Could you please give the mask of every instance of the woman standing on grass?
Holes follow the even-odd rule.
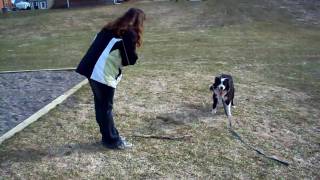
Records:
[[[134,65],[138,57],[136,51],[136,47],[140,47],[142,43],[143,23],[145,19],[145,14],[142,10],[135,8],[131,8],[122,16],[104,26],[100,32],[96,36],[90,47],[75,71],[87,77],[89,81],[94,97],[96,120],[99,126],[102,137],[102,143],[105,147],[113,149],[123,149],[132,147],[132,144],[128,143],[124,138],[120,136],[114,123],[112,111],[115,90],[117,85],[121,79],[123,66]]]

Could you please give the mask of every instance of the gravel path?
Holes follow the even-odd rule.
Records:
[[[79,75],[73,71],[40,71],[38,72],[32,72],[12,73],[0,74],[0,136],[1,136],[14,127],[43,107],[68,90],[80,82],[85,78]]]

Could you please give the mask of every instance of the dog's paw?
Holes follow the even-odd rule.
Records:
[[[218,113],[217,112],[217,110],[216,109],[212,109],[211,113],[214,114]]]

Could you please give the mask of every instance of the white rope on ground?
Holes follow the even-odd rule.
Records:
[[[18,73],[33,72],[48,71],[73,71],[77,68],[71,67],[66,67],[68,68],[64,68],[48,69],[41,69],[29,70],[25,70],[9,71],[0,71],[0,74],[5,74],[14,73]]]
[[[36,121],[41,117],[46,114],[51,110],[57,106],[59,104],[60,104],[82,87],[88,83],[88,81],[89,80],[85,79],[64,93],[60,96],[44,107],[32,115],[28,118],[23,121],[15,127],[10,130],[0,137],[0,144],[7,139],[11,137],[18,132],[22,131],[23,129],[32,123]]]

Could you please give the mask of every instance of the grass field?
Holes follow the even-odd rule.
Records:
[[[113,151],[105,149],[99,144],[100,137],[95,120],[92,95],[89,86],[83,88],[61,105],[24,130],[0,145],[0,176],[5,179],[107,179],[174,179],[178,178],[229,179],[320,179],[320,98],[320,24],[318,20],[319,5],[288,3],[299,1],[235,0],[212,0],[201,2],[153,2],[143,1],[116,6],[28,12],[21,12],[0,18],[0,70],[9,70],[70,67],[75,67],[87,49],[94,34],[107,22],[120,15],[131,6],[143,9],[147,15],[143,46],[139,51],[139,61],[137,65],[125,69],[124,77],[116,92],[114,112],[116,123],[121,133],[134,143],[134,149],[123,151]],[[220,73],[231,73],[235,79],[236,96],[235,103],[237,107],[233,111],[234,117],[240,121],[236,129],[249,143],[290,162],[288,167],[266,159],[249,150],[228,132],[226,119],[221,107],[217,115],[210,114],[211,96],[208,88],[214,76]],[[189,139],[179,141],[138,138],[134,134],[148,134],[172,136],[191,135]]]

